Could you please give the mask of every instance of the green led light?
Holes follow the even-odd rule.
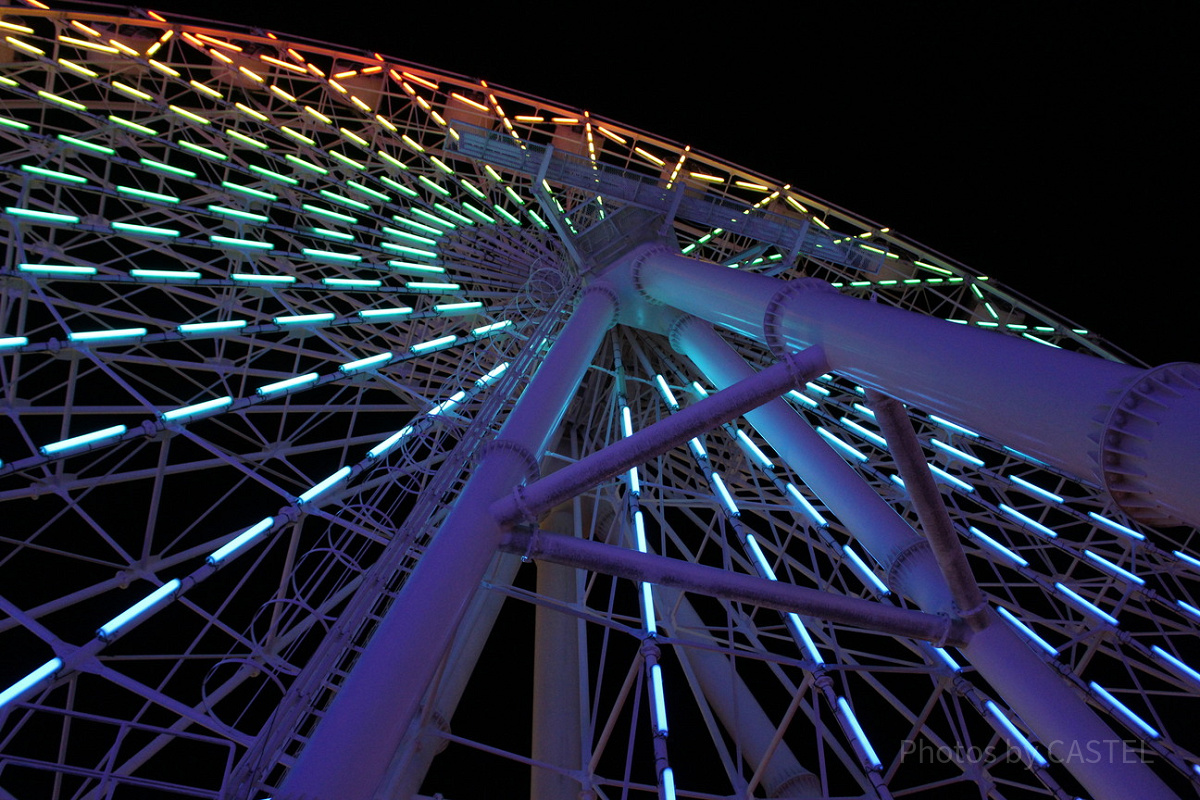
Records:
[[[365,170],[365,165],[334,150],[327,151],[327,155],[344,164],[360,171]]]
[[[318,227],[310,227],[309,230],[314,233],[321,236],[334,239],[353,242],[355,240],[353,235],[346,233]]]
[[[172,280],[197,280],[202,278],[201,273],[195,272],[174,271],[166,270],[144,269],[130,269],[130,276],[138,278]]]
[[[252,197],[269,201],[277,201],[279,196],[274,194],[250,187],[244,186],[227,181],[223,181],[221,185],[225,188]]]
[[[144,101],[149,101],[154,100],[152,96],[136,88],[114,80],[111,85],[116,90],[131,97]]]
[[[0,117],[0,127],[6,127],[24,131],[30,130],[30,126],[28,124],[15,120],[4,117]]]
[[[388,242],[382,242],[381,247],[385,249],[400,253],[409,256],[421,258],[434,259],[438,258],[438,253]]]
[[[918,261],[913,261],[914,265],[931,271],[945,275],[950,275],[954,274],[950,270]]]
[[[329,170],[306,160],[290,154],[286,154],[285,159],[294,164],[302,168],[320,175],[325,176],[329,175]]]
[[[377,288],[382,285],[382,281],[370,279],[325,278],[321,282],[328,286],[336,287],[359,288]]]
[[[531,209],[527,209],[526,212],[537,224],[545,230],[550,230],[550,226],[534,211]]]
[[[407,262],[393,261],[386,262],[391,267],[396,271],[403,274],[423,275],[428,274],[445,274],[445,269],[439,266],[425,265]]]
[[[345,254],[319,250],[308,248],[302,248],[302,253],[315,260],[351,263],[357,263],[362,261],[362,256],[351,254]]]
[[[34,166],[22,165],[20,169],[25,172],[47,179],[56,180],[76,184],[85,184],[89,181],[83,177],[55,171]]]
[[[63,214],[40,211],[15,207],[7,207],[4,213],[14,216],[52,223],[63,224],[74,224],[80,221],[79,217]]]
[[[286,126],[281,126],[280,129],[282,133],[304,144],[311,146],[316,146],[316,141]]]
[[[408,170],[407,166],[397,159],[389,154],[381,150],[382,151],[377,151],[377,155],[386,163],[401,170]]]
[[[387,176],[382,175],[378,177],[381,182],[402,194],[411,198],[420,197],[418,192],[394,180]]]
[[[228,160],[228,156],[224,154],[192,143],[185,140],[179,140],[177,144],[186,149],[206,157],[222,161]]]
[[[455,173],[453,169],[435,156],[430,156],[430,161],[437,167],[449,175],[454,175]]]
[[[189,120],[202,125],[207,126],[211,124],[210,121],[190,111],[175,105],[169,105],[168,108],[177,114]]]
[[[408,315],[412,313],[414,309],[407,307],[400,307],[396,308],[371,309],[358,312],[359,317],[363,319],[377,319]]]
[[[255,165],[249,165],[249,170],[267,179],[288,185],[299,185],[299,180]]]
[[[358,224],[357,218],[331,210],[322,208],[305,203],[300,206],[306,211],[349,224]]]
[[[380,229],[387,235],[431,246],[437,246],[437,241],[430,238],[384,226]]]
[[[81,103],[76,102],[42,90],[38,90],[36,94],[46,100],[71,109],[79,111],[88,111],[87,106]]]
[[[318,324],[334,321],[335,317],[334,313],[327,312],[313,314],[275,317],[273,320],[274,324],[283,326],[290,325]]]
[[[850,282],[849,286],[853,287],[857,287],[870,286],[872,282],[868,281],[854,281]]]
[[[457,226],[450,222],[420,208],[410,208],[410,213],[414,214],[430,222],[443,226],[448,229],[455,229]],[[398,222],[402,222],[401,218],[397,217],[392,217]]]
[[[466,211],[480,218],[484,223],[495,225],[497,221],[480,209],[467,202],[463,202],[461,205]]]
[[[526,202],[511,186],[506,186],[505,189],[506,193],[508,193],[518,205],[526,206]]]
[[[295,282],[297,278],[290,276],[260,275],[235,273],[230,276],[232,280],[247,283],[276,284],[290,284]]]
[[[371,212],[371,206],[365,203],[341,196],[328,190],[323,189],[319,191],[322,196],[331,201],[360,211],[367,212]]]
[[[174,196],[149,191],[121,185],[117,185],[115,188],[118,193],[137,197],[148,200],[173,204],[179,203],[180,199]]]
[[[176,238],[182,234],[178,230],[139,225],[120,222],[112,222],[111,225],[114,231],[122,232],[137,235],[168,238]]]
[[[106,155],[114,155],[116,151],[112,148],[86,141],[62,134],[58,134],[57,138],[61,141],[69,145],[83,149],[89,150]]]
[[[446,197],[450,197],[451,193],[446,189],[439,185],[435,182],[425,176],[418,176],[418,180],[436,192]]]
[[[411,229],[429,233],[437,236],[441,236],[446,232],[446,228],[435,228],[429,225],[409,219],[399,215],[393,215],[392,218],[396,223]],[[442,221],[441,224],[452,227],[449,223]],[[411,209],[415,211],[418,209]]]
[[[1022,337],[1037,343],[1057,349],[1062,349],[1060,346],[1047,341],[1028,333],[1021,333]]]
[[[922,281],[919,279],[906,279],[902,282],[906,285],[920,284]]]
[[[225,131],[226,135],[240,142],[264,151],[269,149],[268,145],[254,139],[235,130],[229,129]]]
[[[433,306],[433,310],[441,314],[453,314],[464,313],[477,310],[482,309],[483,305],[481,301],[468,302],[448,304],[437,304]]]
[[[143,125],[112,115],[108,116],[109,121],[147,136],[158,136],[158,131]]]
[[[474,221],[462,214],[441,203],[434,203],[434,209],[451,218],[459,221],[467,225],[475,225]]]
[[[484,167],[485,172],[495,181],[498,183],[503,183],[503,179],[499,174],[492,166],[485,164]]]
[[[90,267],[70,265],[38,265],[25,263],[18,265],[18,271],[23,273],[38,274],[46,274],[79,275],[88,276],[97,274],[98,270],[94,267]]]
[[[521,223],[520,220],[508,212],[502,207],[495,203],[493,207],[496,212],[512,225],[520,227]]]
[[[381,202],[390,203],[392,198],[388,195],[354,181],[346,181],[346,186],[351,189],[375,198]]]
[[[232,247],[263,250],[270,250],[274,249],[274,245],[269,243],[215,235],[210,235],[208,238],[211,243],[215,245],[223,245]]]
[[[464,178],[460,178],[459,182],[466,190],[484,202],[488,201],[487,195],[477,188],[471,183]]]
[[[197,173],[193,171],[173,166],[142,157],[139,162],[148,168],[174,175],[193,179],[197,177]]]
[[[899,280],[882,280],[878,281],[877,285],[882,286],[887,286],[899,284]]]
[[[257,223],[268,223],[270,218],[266,215],[210,204],[206,208],[211,212],[219,215]]]
[[[436,293],[456,291],[461,290],[461,285],[454,283],[435,283],[413,282],[406,282],[405,287],[409,290],[415,292],[425,292]]]
[[[369,143],[364,139],[351,131],[350,131],[343,127],[339,129],[340,133],[346,138],[364,148],[369,148]]]

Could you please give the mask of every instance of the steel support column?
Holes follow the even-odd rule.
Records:
[[[1200,474],[1200,368],[1190,364],[1145,370],[841,295],[826,283],[813,279],[789,281],[734,270],[656,247],[647,247],[636,261],[634,282],[646,296],[768,344],[777,355],[821,344],[834,371],[931,413],[936,413],[1036,457],[1086,481],[1102,483],[1128,512],[1157,524],[1170,517],[1200,526],[1200,494],[1178,476]]]
[[[421,703],[503,534],[487,509],[492,502],[537,468],[537,460],[574,394],[605,332],[615,320],[616,296],[604,285],[594,284],[587,289],[575,311],[507,419],[498,438],[486,446],[471,479],[419,562],[284,782],[277,800],[371,800],[405,735],[419,717]]]
[[[682,646],[675,648],[676,656],[690,667],[704,700],[736,743],[745,761],[753,769],[762,769],[761,783],[769,798],[813,798],[821,796],[819,778],[802,765],[785,742],[775,740],[776,727],[763,710],[756,697],[738,673],[732,660],[724,654],[704,647],[686,647],[689,636],[702,636],[705,627],[683,590],[659,584],[655,590],[662,617],[671,627],[671,633]]]
[[[987,606],[964,554],[959,537],[953,526],[906,411],[898,401],[875,390],[868,390],[867,397],[913,505],[959,614],[978,630],[988,624]]]
[[[1121,738],[991,610],[989,623],[962,651],[983,676],[1097,800],[1122,800],[1133,795],[1142,798],[1172,798],[1176,797],[1148,767],[1137,760],[1085,760],[1069,757],[1099,742],[1118,742]],[[774,401],[745,417],[888,571],[892,590],[907,594],[926,612],[956,614],[950,593],[928,545],[783,401]],[[672,330],[672,343],[687,354],[716,387],[744,380],[754,372],[705,322],[687,317]]]

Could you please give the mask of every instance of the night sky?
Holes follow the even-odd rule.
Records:
[[[1194,251],[1200,177],[1187,110],[1200,93],[1200,79],[1182,3],[1162,3],[1137,16],[1126,6],[1063,3],[951,4],[796,4],[787,16],[727,11],[728,16],[685,14],[643,3],[622,5],[618,16],[601,4],[557,4],[541,13],[531,5],[491,4],[479,15],[458,4],[328,4],[325,12],[254,2],[192,4],[171,0],[155,8],[255,25],[365,49],[473,77],[580,108],[683,143],[772,177],[896,230],[1013,288],[1150,363],[1200,359],[1188,326],[1197,281]]]

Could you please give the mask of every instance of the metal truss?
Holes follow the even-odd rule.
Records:
[[[669,238],[686,255],[781,279],[820,278],[846,294],[1044,346],[1130,363],[1121,351],[971,269],[774,179],[589,113],[378,54],[151,13],[31,1],[0,16],[0,234],[6,247],[0,269],[0,501],[0,791],[17,798],[277,797],[476,469],[579,306],[581,293],[629,241]],[[913,404],[905,410],[986,604],[1114,734],[1079,754],[1041,738],[950,644],[681,587],[540,561],[526,530],[497,553],[413,719],[386,773],[386,796],[483,797],[473,775],[549,798],[894,796],[1069,797],[1083,793],[1088,758],[1137,758],[1174,793],[1200,781],[1200,673],[1195,671],[1200,572],[1192,529],[1131,522],[1091,477],[1071,474]],[[918,613],[848,526],[741,416],[585,489],[540,518],[542,531]],[[587,460],[718,391],[664,336],[622,323],[603,333],[548,450],[534,453],[543,475]],[[914,529],[922,526],[862,386],[827,372],[784,397],[875,497]],[[764,345],[728,331],[724,339],[756,370],[775,361]]]

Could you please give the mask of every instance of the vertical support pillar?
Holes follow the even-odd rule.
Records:
[[[382,781],[399,745],[420,712],[421,703],[503,534],[488,510],[490,503],[537,470],[537,459],[561,419],[606,331],[615,322],[617,295],[601,283],[589,287],[536,374],[509,415],[498,438],[484,447],[478,467],[414,570],[281,787],[277,800],[371,800]]]
[[[1090,752],[1088,748],[1121,740],[1070,686],[1051,670],[1013,630],[989,610],[990,624],[976,633],[963,651],[980,673],[1097,800],[1120,800],[1133,796],[1166,800],[1176,797],[1157,775],[1137,759],[1081,759],[1071,753]],[[745,415],[747,419],[890,573],[891,588],[912,598],[923,610],[932,613],[955,613],[952,599],[929,546],[831,450],[785,402],[775,401]],[[718,389],[751,375],[753,371],[710,327],[696,318],[682,318],[671,330],[671,343],[691,359]]]
[[[800,764],[785,742],[774,743],[775,726],[763,711],[759,703],[728,657],[710,649],[684,647],[675,648],[676,655],[689,666],[696,678],[701,694],[724,728],[737,743],[743,758],[753,768],[757,768],[765,757],[771,755],[762,776],[762,784],[768,797],[806,798],[820,796],[820,780]],[[703,623],[682,590],[659,585],[654,590],[662,609],[671,609],[668,621],[672,626],[672,633],[678,637],[683,630],[704,630]]]
[[[568,769],[580,770],[584,767],[582,738],[583,722],[579,695],[581,670],[580,622],[576,617],[539,603],[535,608],[535,656],[533,680],[532,760]],[[538,561],[537,566],[537,593],[567,605],[578,601],[580,571],[575,568],[547,561]],[[583,788],[579,782],[558,772],[534,766],[531,771],[531,799],[536,800],[577,800]],[[552,509],[541,526],[559,535],[580,537],[582,519],[590,517],[581,497],[577,497]]]

